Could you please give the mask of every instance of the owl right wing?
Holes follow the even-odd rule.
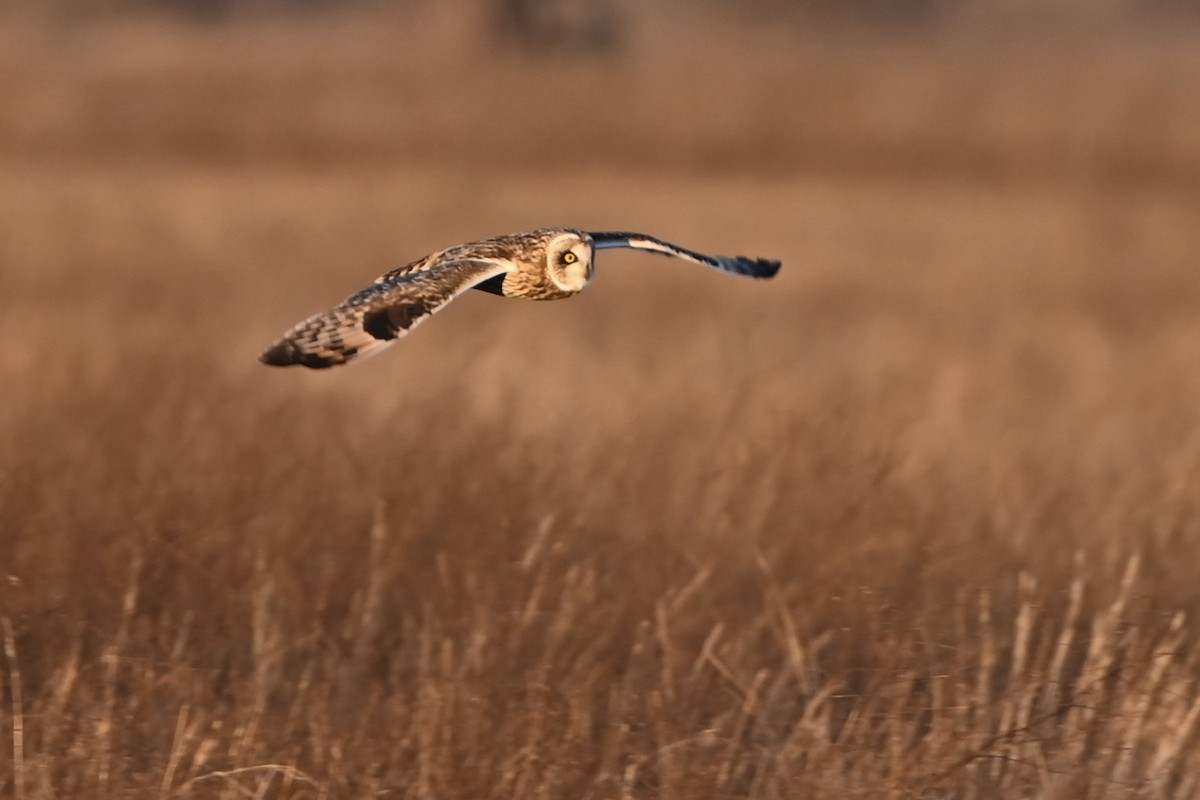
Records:
[[[325,368],[345,363],[355,358],[381,351],[461,293],[480,283],[505,274],[512,268],[511,264],[497,260],[484,259],[452,261],[415,271],[387,276],[363,290],[351,296],[333,309],[313,316],[295,326],[264,351],[258,359],[263,363],[274,366],[300,365],[315,369]]]
[[[738,256],[710,256],[642,233],[626,232],[590,232],[595,250],[626,248],[642,250],[662,255],[679,258],[729,273],[754,278],[771,278],[779,271],[782,262],[776,260]]]

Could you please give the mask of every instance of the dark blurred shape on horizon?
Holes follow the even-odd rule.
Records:
[[[509,37],[525,47],[542,46],[564,51],[579,48],[601,51],[611,50],[619,45],[624,21],[611,0],[498,0],[494,4],[494,24],[500,35]]]

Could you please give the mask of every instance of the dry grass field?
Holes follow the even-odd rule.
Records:
[[[462,4],[201,25],[153,15],[106,20],[10,19],[0,32],[0,796],[17,798],[939,798],[1190,798],[1200,795],[1200,50],[1187,30],[1022,37],[977,31],[820,33],[764,19],[646,5],[619,52],[534,55],[495,42]],[[400,263],[451,243],[548,224],[647,231],[707,251],[783,258],[775,282],[744,281],[637,253],[604,252],[595,284],[571,302],[532,304],[473,292],[382,356],[326,373],[263,368],[255,357],[278,333]]]

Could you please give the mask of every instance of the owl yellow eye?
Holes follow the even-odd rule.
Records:
[[[579,259],[575,253],[568,251],[562,257],[562,261],[566,264],[570,264],[574,263]]]

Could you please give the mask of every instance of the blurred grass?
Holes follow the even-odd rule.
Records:
[[[414,11],[196,29],[158,18],[0,31],[0,308],[0,614],[13,625],[0,675],[0,785],[12,796],[549,797],[1190,797],[1195,795],[1197,490],[1200,467],[1197,301],[1196,58],[1184,36],[1015,42],[953,34],[925,41],[814,33],[649,9],[627,50],[606,57],[538,59],[489,42],[470,17]],[[643,229],[704,250],[782,257],[785,270],[770,284],[744,282],[635,254],[605,253],[596,283],[571,303],[527,304],[472,295],[381,357],[332,374],[264,370],[253,357],[275,334],[400,262],[458,241],[547,224]]]

